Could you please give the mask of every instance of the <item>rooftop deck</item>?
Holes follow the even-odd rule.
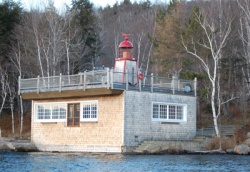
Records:
[[[28,94],[40,94],[45,93],[49,94],[52,92],[63,92],[65,93],[71,91],[81,91],[88,92],[92,91],[91,95],[100,94],[120,94],[122,91],[127,90],[153,92],[158,92],[168,94],[174,94],[192,96],[196,96],[196,80],[186,80],[171,78],[161,77],[152,75],[145,76],[143,80],[137,80],[137,77],[138,76],[126,73],[121,73],[113,72],[113,70],[95,70],[88,72],[80,73],[76,75],[65,75],[46,77],[40,77],[27,79],[23,79],[19,78],[19,94],[23,95]],[[75,93],[79,95],[79,92]],[[99,92],[95,90],[99,90]]]

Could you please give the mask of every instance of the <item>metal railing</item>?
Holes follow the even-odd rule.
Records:
[[[23,79],[19,78],[19,93],[40,92],[58,91],[60,92],[64,90],[75,90],[84,89],[82,90],[97,88],[117,89],[124,90],[132,90],[154,92],[159,92],[173,94],[180,94],[185,95],[196,96],[196,88],[197,80],[184,80],[180,79],[155,76],[153,74],[145,76],[142,80],[138,79],[137,75],[128,73],[115,72],[111,69],[112,70],[95,70],[87,72],[80,73],[76,75],[63,75],[46,77],[42,77],[38,76],[37,78]]]

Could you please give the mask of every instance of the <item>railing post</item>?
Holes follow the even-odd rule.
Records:
[[[154,79],[153,74],[152,72],[151,74],[151,92],[153,92]]]
[[[139,78],[139,92],[141,92],[141,80]]]
[[[180,79],[178,79],[178,86],[177,90],[180,91]]]
[[[172,86],[173,92],[173,96],[175,93],[175,78],[176,77],[172,76],[172,84],[173,82]]]
[[[113,88],[113,79],[114,75],[113,70],[112,68],[110,71],[110,86],[112,90]]]
[[[126,69],[125,73],[126,71],[125,76],[126,80],[125,78],[126,82],[126,90],[128,90],[128,83],[129,85],[128,80],[128,70]]]
[[[86,71],[84,71],[84,92],[86,89]]]
[[[194,83],[194,95],[196,98],[197,94],[197,78],[195,76]]]
[[[39,94],[39,90],[40,80],[40,76],[38,74],[37,81],[37,94]]]
[[[62,88],[62,73],[60,73],[59,84],[59,92],[61,92]]]
[[[18,95],[20,95],[21,83],[21,76],[19,76],[18,79]]]
[[[106,88],[109,89],[110,88],[110,84],[109,77],[110,72],[109,68],[107,68],[106,73],[107,80],[106,81]]]
[[[80,86],[83,82],[82,77],[83,76],[81,72],[80,74]]]
[[[47,79],[48,79],[47,82],[48,86],[47,84],[48,89],[47,87],[48,91],[50,88],[50,76],[48,76]]]

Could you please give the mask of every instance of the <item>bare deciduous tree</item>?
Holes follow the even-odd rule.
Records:
[[[214,13],[210,11],[209,13],[203,9],[195,14],[195,19],[202,29],[205,34],[205,38],[202,38],[198,40],[192,40],[192,47],[187,45],[186,41],[182,40],[183,48],[190,54],[199,59],[210,81],[212,87],[211,98],[211,102],[213,119],[215,131],[217,136],[220,137],[220,134],[218,124],[218,117],[220,116],[221,108],[222,104],[234,99],[234,96],[225,102],[221,102],[221,98],[220,93],[221,95],[220,84],[220,64],[222,57],[222,52],[227,43],[228,38],[231,31],[231,26],[232,20],[231,16],[227,13],[227,15],[222,19],[220,13]],[[207,59],[201,56],[201,53],[197,51],[197,47],[201,47],[210,51],[212,61],[211,62]],[[212,9],[218,9],[222,11],[221,4],[217,4],[214,0],[211,4],[214,8]],[[215,14],[219,14],[219,20],[215,18]],[[222,21],[223,19],[223,27],[222,25]]]

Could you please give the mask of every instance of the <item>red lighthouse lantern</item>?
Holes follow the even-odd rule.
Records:
[[[131,36],[128,34],[122,34],[123,38],[124,36],[124,41],[121,42],[119,46],[119,58],[116,58],[115,61],[114,71],[116,74],[115,78],[114,76],[114,81],[117,82],[125,83],[128,82],[128,83],[132,85],[136,85],[137,83],[137,74],[138,72],[137,61],[134,57],[133,59],[133,44],[129,41],[128,36]],[[126,75],[127,73],[127,77],[126,79]]]

